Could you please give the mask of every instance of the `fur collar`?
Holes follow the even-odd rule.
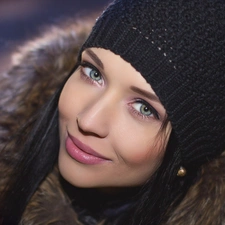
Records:
[[[93,18],[88,18],[80,20],[76,19],[52,28],[46,32],[40,37],[24,45],[13,57],[12,67],[8,73],[3,74],[0,78],[0,146],[1,150],[5,143],[9,141],[9,137],[24,124],[29,117],[34,114],[37,110],[49,97],[73,67],[76,62],[76,58],[80,47],[90,30],[94,22]],[[171,216],[165,225],[225,225],[225,153],[217,159],[209,163],[202,168],[201,174],[199,180],[192,186],[184,199]],[[59,180],[58,171],[56,167],[43,182],[32,198],[24,213],[21,223],[25,225],[44,224],[56,224],[81,225],[77,218],[77,215],[73,209],[70,200],[62,190]],[[0,160],[0,191],[2,190],[11,166],[17,157],[16,149],[8,146],[1,151],[4,156]]]

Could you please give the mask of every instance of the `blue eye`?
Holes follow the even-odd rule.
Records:
[[[139,101],[137,102],[136,102],[132,104],[135,110],[136,110],[144,116],[151,116],[153,113],[150,106],[144,102]]]
[[[88,79],[89,79],[89,81],[93,83],[97,82],[98,84],[102,85],[104,80],[103,79],[101,73],[91,64],[87,62],[82,62],[81,65],[81,72],[83,76],[84,77]]]
[[[133,110],[132,110],[134,114],[142,119],[147,119],[154,118],[158,120],[159,118],[160,120],[159,115],[155,108],[153,107],[147,102],[141,99],[139,99],[135,100],[133,103],[129,104],[131,105]]]
[[[84,73],[88,76],[95,81],[99,82],[102,78],[100,73],[94,69],[88,67],[84,67],[83,70]]]

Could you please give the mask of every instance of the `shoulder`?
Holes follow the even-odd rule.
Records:
[[[70,200],[64,192],[59,181],[59,173],[56,167],[46,178],[39,187],[32,198],[28,204],[21,220],[21,224],[48,224],[54,221],[54,224],[61,225],[65,224],[72,225],[81,225],[78,220],[77,215],[73,209]]]
[[[71,199],[67,196],[61,183],[61,178],[57,166],[55,166],[54,170],[46,177],[33,196],[29,202],[25,210],[21,220],[21,225],[45,224],[66,225],[85,225],[79,221],[78,215],[74,209],[72,205]],[[97,225],[103,225],[105,221],[100,221]]]
[[[192,224],[197,225],[221,225],[225,223],[225,160],[225,151],[220,157],[207,164],[203,166],[200,176],[199,180],[192,186],[183,200],[175,211],[174,211],[169,220],[166,224],[169,225],[175,224],[178,225],[188,225]]]

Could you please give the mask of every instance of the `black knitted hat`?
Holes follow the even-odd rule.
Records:
[[[178,144],[180,151],[182,165],[189,167],[195,164],[199,165],[220,154],[225,148],[225,0],[151,0],[117,0],[112,3],[103,13],[97,21],[89,37],[83,46],[82,51],[86,48],[93,47],[98,47],[110,50],[119,55],[133,66],[150,84],[164,106],[166,110],[173,129],[178,139]]]

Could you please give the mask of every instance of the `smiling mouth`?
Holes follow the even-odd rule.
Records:
[[[66,139],[66,143],[65,141],[66,146],[66,150],[69,155],[75,160],[83,164],[92,165],[99,164],[107,161],[111,161],[98,153],[91,148],[80,141],[79,140],[68,133],[68,137]]]

